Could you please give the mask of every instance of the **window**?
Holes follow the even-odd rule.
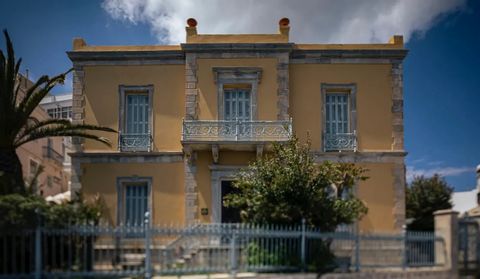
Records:
[[[326,118],[325,122],[326,126],[326,134],[330,135],[339,134],[343,134],[350,133],[350,120],[348,98],[348,93],[327,93],[326,95],[325,102]]]
[[[153,86],[120,86],[120,136],[119,147],[121,151],[150,151],[152,142],[151,130],[152,114],[152,100]]]
[[[47,176],[47,187],[51,188],[52,186],[53,188],[53,177],[51,176]]]
[[[137,94],[126,94],[126,117],[124,133],[134,135],[143,135],[149,133],[149,123],[148,110],[149,110],[148,103],[148,94]]]
[[[124,220],[124,224],[132,226],[140,226],[144,224],[145,214],[148,210],[148,188],[146,183],[136,183],[125,185],[125,203]]]
[[[355,100],[356,90],[356,86],[351,84],[347,85],[340,85],[322,84],[323,106],[324,125],[323,134],[323,141],[324,151],[355,151],[357,147],[357,143],[355,126],[356,110]]]
[[[33,191],[36,192],[36,191],[38,187],[38,175],[37,177],[39,167],[39,163],[31,159],[30,158],[29,167],[29,175],[28,177]]]
[[[72,108],[71,106],[67,106],[65,107],[59,107],[48,109],[47,110],[48,115],[52,118],[59,119],[71,119],[72,117]]]
[[[224,92],[225,96],[224,97],[224,114],[225,120],[232,120],[247,121],[251,120],[250,91],[249,89],[243,89],[237,88],[239,89],[225,89]]]
[[[118,203],[118,223],[129,226],[143,226],[145,218],[145,213],[150,210],[150,200],[151,178],[145,177],[141,178],[137,177],[123,177],[117,179]]]
[[[260,82],[262,74],[262,69],[258,67],[213,67],[214,81],[217,86],[218,120],[233,120],[237,119],[245,121],[256,120],[257,118],[257,103],[258,85]]]

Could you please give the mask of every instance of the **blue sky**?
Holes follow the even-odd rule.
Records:
[[[308,16],[326,9],[315,9],[316,2],[308,1],[292,8],[287,1],[283,1],[278,12],[291,18],[291,32],[292,42],[309,38],[317,42],[367,42],[386,41],[385,34],[401,33],[406,36],[409,53],[404,63],[405,125],[408,175],[441,173],[458,190],[466,190],[475,187],[475,166],[480,163],[480,91],[477,84],[480,80],[480,57],[478,53],[480,42],[480,1],[453,0],[405,1],[400,3],[395,0],[379,2],[380,8],[373,9],[369,6],[372,2],[358,1],[356,6],[347,1],[334,1],[322,0],[320,4],[330,9],[319,19]],[[139,0],[73,1],[32,1],[0,1],[0,28],[8,30],[13,40],[17,56],[23,57],[23,71],[28,68],[31,78],[36,79],[42,74],[52,75],[66,70],[72,65],[64,52],[71,48],[72,37],[83,37],[89,43],[97,45],[122,45],[175,43],[183,37],[184,20],[188,17],[183,12],[199,19],[199,29],[204,25],[205,32],[247,32],[262,31],[274,32],[263,25],[276,28],[276,21],[269,22],[269,16],[280,18],[279,14],[270,13],[270,7],[255,7],[257,13],[264,11],[266,16],[242,21],[237,24],[229,14],[228,7],[223,7],[228,1],[218,2],[215,8],[224,11],[223,17],[212,21],[210,13],[216,10],[207,4],[203,9],[184,4],[180,10],[167,0],[149,1],[148,5]],[[386,24],[382,11],[387,15],[399,15],[394,24]],[[66,85],[55,89],[55,93],[70,92],[71,80]],[[405,3],[425,3],[430,2],[436,6],[409,6]],[[334,16],[338,24],[332,25],[328,16]],[[309,28],[313,25],[325,26],[329,28]],[[4,50],[4,39],[2,35],[0,45]],[[258,20],[260,27],[251,25]],[[232,13],[238,12],[233,6]],[[356,20],[351,22],[352,14]]]

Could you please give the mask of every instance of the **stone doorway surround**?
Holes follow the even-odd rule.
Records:
[[[242,169],[246,167],[242,165],[234,165],[236,166],[228,165],[211,165],[209,166],[211,173],[211,192],[212,196],[211,213],[212,211],[211,218],[211,223],[221,223],[221,210],[222,206],[221,195],[221,184],[222,180],[232,180],[238,172]]]

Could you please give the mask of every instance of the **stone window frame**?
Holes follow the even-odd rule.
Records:
[[[150,220],[153,220],[153,198],[152,185],[153,177],[142,177],[134,175],[132,176],[127,176],[117,177],[116,181],[117,199],[116,215],[117,225],[118,226],[123,222],[122,217],[124,209],[124,190],[125,184],[130,183],[147,183],[148,201],[148,211],[150,214]]]
[[[350,121],[349,126],[351,132],[358,132],[357,129],[357,83],[321,83],[321,97],[322,103],[321,107],[322,113],[322,133],[325,134],[326,132],[326,111],[325,107],[326,101],[326,95],[330,92],[338,91],[339,92],[344,92],[348,93],[349,105],[349,113]]]
[[[217,98],[218,120],[225,120],[224,111],[224,86],[230,84],[245,84],[250,85],[251,91],[251,114],[252,120],[257,120],[258,116],[257,98],[258,92],[258,86],[260,83],[263,71],[261,67],[214,67],[212,68],[214,75],[214,81],[217,86]]]
[[[154,125],[153,98],[154,90],[154,86],[151,84],[147,85],[119,85],[119,115],[118,128],[119,136],[125,129],[126,116],[125,113],[126,109],[125,105],[126,101],[126,95],[130,93],[147,93],[149,98],[148,103],[149,109],[148,107],[149,121],[149,132],[152,138],[152,144],[153,146]],[[121,148],[119,143],[118,150]],[[120,135],[119,138],[120,141]]]
[[[222,218],[221,213],[222,206],[221,187],[221,182],[226,180],[230,181],[234,179],[237,173],[247,166],[241,166],[211,165],[209,166],[211,173],[211,195],[212,200],[211,209],[211,223],[221,223]]]

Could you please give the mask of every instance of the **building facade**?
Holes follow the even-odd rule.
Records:
[[[74,66],[72,118],[74,122],[107,126],[118,130],[118,134],[103,134],[114,143],[110,147],[88,140],[74,139],[74,152],[72,156],[72,191],[81,190],[85,196],[101,194],[107,206],[105,216],[112,224],[139,223],[146,209],[151,211],[154,223],[232,222],[236,220],[235,213],[222,206],[222,197],[231,190],[231,182],[236,172],[270,150],[272,142],[286,141],[293,132],[303,141],[310,137],[317,162],[332,161],[353,162],[368,169],[370,179],[357,185],[356,193],[367,205],[369,212],[360,222],[361,231],[399,231],[405,221],[405,177],[403,137],[403,83],[402,62],[407,53],[401,36],[394,36],[387,44],[297,44],[289,41],[289,19],[279,21],[279,34],[227,35],[198,35],[195,19],[188,19],[186,30],[186,43],[172,46],[90,46],[81,39],[74,39],[73,50],[67,53]]]
[[[63,168],[64,156],[63,138],[46,138],[29,142],[19,147],[16,151],[22,165],[24,179],[28,185],[32,185],[34,192],[45,197],[63,192],[68,190],[69,177],[65,172]],[[26,76],[20,75],[18,81],[21,95],[25,94],[26,92],[33,84]],[[46,111],[42,107],[37,107],[30,116],[37,120],[45,120],[50,118]]]
[[[44,111],[46,111],[50,118],[72,120],[72,93],[64,93],[66,94],[54,95],[49,95],[44,98],[40,103],[40,105]],[[63,162],[63,167],[65,174],[68,178],[70,180],[71,169],[71,158],[68,154],[72,152],[72,137],[63,137],[63,146],[62,150]],[[68,186],[68,190],[70,190],[70,186]],[[67,182],[69,182],[68,185],[70,185],[70,181]]]

